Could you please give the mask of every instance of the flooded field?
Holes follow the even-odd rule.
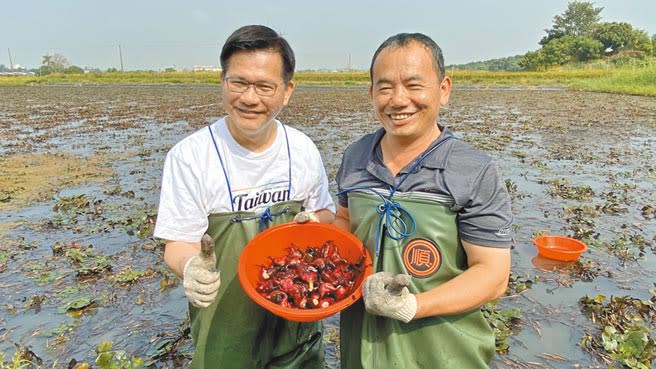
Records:
[[[152,368],[179,368],[188,365],[191,349],[186,320],[186,300],[178,279],[163,265],[161,244],[150,237],[156,213],[163,158],[170,147],[180,139],[224,114],[218,86],[168,87],[61,87],[0,88],[0,351],[7,362],[15,352],[43,368],[72,368],[76,362],[92,363],[103,349],[116,363],[136,355]],[[440,118],[457,136],[496,157],[513,200],[515,223],[511,287],[506,296],[487,308],[491,320],[499,330],[498,351],[491,368],[605,368],[614,363],[636,368],[654,358],[656,331],[656,128],[656,98],[652,98],[546,89],[456,90]],[[280,119],[308,134],[320,149],[332,182],[346,144],[378,127],[365,88],[299,88]],[[531,239],[540,232],[566,235],[585,240],[590,249],[577,262],[559,263],[538,257]],[[336,345],[339,335],[334,316],[327,323],[328,367],[338,368]],[[97,348],[103,342],[112,342],[112,347]]]

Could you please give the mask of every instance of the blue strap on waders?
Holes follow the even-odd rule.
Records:
[[[289,211],[289,208],[285,207],[282,211],[272,213],[268,207],[262,212],[262,214],[254,216],[243,216],[237,215],[231,220],[234,222],[239,222],[247,220],[259,219],[259,227],[260,231],[266,228],[268,224],[273,218],[275,216],[283,214]],[[233,196],[227,171],[220,152],[218,145],[211,128],[211,124],[207,126],[222,169],[226,182],[230,199],[230,203],[232,212],[235,212],[234,205],[234,200]],[[288,178],[287,199],[291,200],[292,173],[291,154],[288,136],[285,125],[282,126],[285,137],[288,159]]]
[[[367,190],[372,192],[381,198],[381,202],[376,209],[379,218],[376,229],[376,235],[375,254],[377,258],[379,254],[379,249],[382,239],[383,234],[394,240],[399,240],[414,234],[416,230],[416,220],[412,215],[397,202],[393,201],[393,197],[398,190],[407,179],[421,164],[425,158],[426,158],[445,142],[456,138],[453,136],[447,136],[433,147],[421,155],[403,176],[397,185],[389,187],[390,194],[386,196],[375,189],[370,187],[356,187],[342,190],[337,193],[337,195],[357,190]],[[384,233],[381,229],[384,228]]]

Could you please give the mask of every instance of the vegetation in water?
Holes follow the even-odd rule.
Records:
[[[650,369],[656,361],[656,343],[652,332],[656,326],[656,290],[651,290],[651,298],[644,300],[628,296],[619,296],[608,298],[602,294],[592,297],[585,296],[578,300],[583,313],[594,323],[598,326],[598,330],[586,333],[580,343],[583,348],[602,357],[612,366],[613,362],[617,362],[626,367],[634,369]]]

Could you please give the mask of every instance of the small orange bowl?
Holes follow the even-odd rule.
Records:
[[[372,274],[373,270],[371,257],[359,239],[352,234],[333,225],[313,222],[304,224],[288,223],[272,227],[256,235],[245,247],[240,256],[238,264],[238,279],[244,291],[251,300],[272,313],[288,320],[300,322],[308,322],[321,320],[335,314],[351,305],[361,297],[361,285],[365,278]],[[337,246],[339,254],[351,263],[357,263],[364,256],[363,272],[356,278],[351,293],[328,307],[307,309],[284,307],[267,299],[256,291],[256,287],[260,280],[261,272],[261,265],[268,265],[272,263],[270,257],[280,257],[288,254],[288,247],[293,246],[303,249],[310,247],[318,247],[330,240]]]
[[[587,245],[581,241],[573,238],[561,236],[546,235],[535,237],[533,241],[538,250],[538,254],[543,257],[550,259],[564,261],[575,261],[588,249]]]

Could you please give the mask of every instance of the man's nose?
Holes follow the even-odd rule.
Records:
[[[240,97],[242,101],[247,102],[251,102],[256,103],[259,99],[259,95],[256,93],[254,84],[250,84],[247,88],[241,95]]]
[[[392,90],[391,101],[393,104],[398,105],[402,105],[406,103],[407,103],[409,95],[408,91],[405,87],[401,86],[397,86]]]

